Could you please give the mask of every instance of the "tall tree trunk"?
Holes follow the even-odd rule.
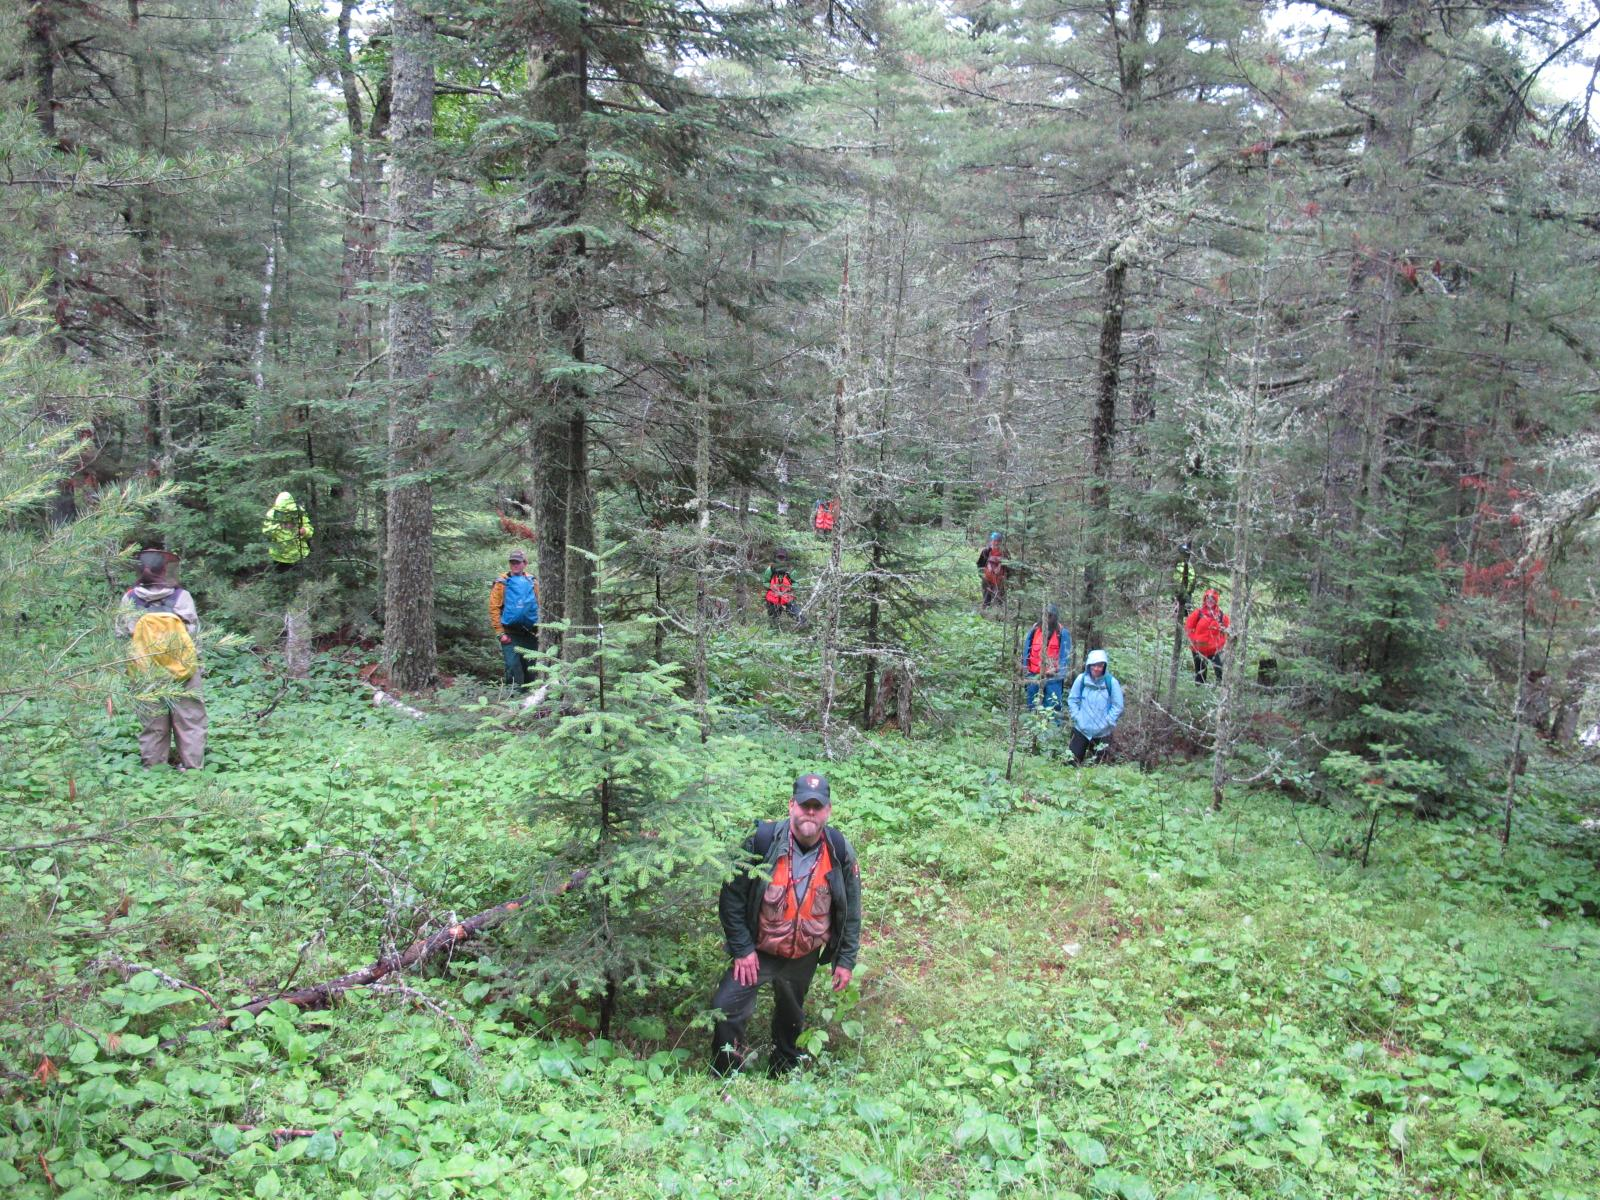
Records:
[[[342,235],[336,356],[355,389],[364,373],[376,366],[375,306],[367,287],[377,280],[378,215],[383,193],[384,145],[391,114],[392,62],[379,82],[370,117],[366,112],[351,39],[352,18],[361,0],[342,0],[336,22],[335,49],[349,145]],[[363,513],[369,493],[352,456],[341,456],[344,464],[340,489],[353,528],[364,529]],[[377,539],[380,550],[386,546],[385,496],[379,496]],[[386,574],[380,569],[379,590],[386,591]],[[356,431],[355,437],[364,444],[368,436]]]
[[[1138,338],[1132,379],[1130,384],[1129,425],[1132,436],[1131,454],[1135,464],[1132,471],[1136,489],[1149,490],[1154,486],[1155,478],[1149,466],[1151,451],[1148,436],[1148,428],[1155,418],[1155,385],[1157,342],[1156,331],[1152,328],[1144,331]]]
[[[1503,822],[1499,840],[1503,849],[1509,845],[1515,807],[1517,779],[1524,769],[1524,729],[1527,723],[1528,643],[1528,597],[1530,578],[1529,564],[1525,558],[1519,565],[1521,580],[1519,603],[1521,608],[1517,660],[1517,685],[1512,718],[1512,738],[1506,770],[1506,783],[1503,801]]]
[[[567,521],[570,465],[569,430],[565,420],[546,420],[535,427],[534,450],[536,489],[536,526],[540,600],[541,646],[547,649],[559,648],[562,634],[550,626],[563,620],[566,614],[566,567]]]
[[[877,676],[881,672],[887,677],[893,661],[901,660],[898,695],[903,696],[909,683],[909,663],[905,661],[903,642],[885,631],[889,540],[891,529],[891,425],[895,408],[899,349],[906,319],[908,262],[912,233],[909,217],[900,222],[900,236],[892,272],[885,270],[884,290],[886,315],[883,341],[877,359],[882,369],[876,418],[877,461],[868,527],[872,536],[863,700],[863,727],[870,728],[882,721],[881,691]],[[909,736],[908,713],[898,712],[908,704],[899,701],[896,715],[902,721],[901,734]]]
[[[1321,522],[1326,535],[1317,540],[1321,550],[1311,583],[1317,598],[1332,594],[1342,573],[1337,566],[1365,537],[1371,503],[1382,490],[1387,412],[1385,397],[1393,349],[1396,297],[1394,248],[1363,242],[1358,233],[1347,276],[1344,365],[1335,381],[1329,419]],[[1369,21],[1374,33],[1374,59],[1369,93],[1362,169],[1352,184],[1358,206],[1371,214],[1376,230],[1390,229],[1405,178],[1415,173],[1409,162],[1419,107],[1413,75],[1424,51],[1430,0],[1382,0],[1381,13]]]
[[[340,333],[339,354],[356,359],[358,367],[374,357],[373,305],[364,293],[364,287],[376,279],[377,211],[382,190],[384,163],[382,144],[390,120],[392,75],[386,75],[380,84],[369,123],[366,116],[351,43],[351,19],[361,0],[342,0],[336,26],[336,48],[349,145],[349,168],[345,186],[345,209],[337,323]]]
[[[703,270],[699,300],[700,320],[700,347],[695,415],[695,477],[696,533],[694,560],[696,605],[695,609],[693,678],[694,700],[702,744],[708,740],[710,730],[708,665],[710,564],[711,408],[710,383],[709,292],[712,243],[710,225],[705,228]]]
[[[1102,635],[1102,612],[1104,604],[1104,570],[1111,530],[1110,504],[1128,267],[1136,246],[1137,234],[1131,230],[1115,240],[1105,252],[1097,363],[1095,404],[1091,414],[1088,552],[1084,567],[1082,599],[1078,616],[1080,635],[1078,641],[1085,653],[1096,647]],[[1129,0],[1126,22],[1119,24],[1114,6],[1108,9],[1116,53],[1121,111],[1119,138],[1126,149],[1135,141],[1134,117],[1142,106],[1144,76],[1147,69],[1149,0]]]
[[[277,213],[278,181],[274,172],[272,194],[269,201],[269,218],[265,241],[262,247],[264,255],[258,312],[259,322],[252,359],[253,382],[258,391],[265,390],[265,371],[274,288],[276,280],[278,256]]]
[[[1174,596],[1173,603],[1173,628],[1165,692],[1168,715],[1175,726],[1177,719],[1176,699],[1182,652],[1186,639],[1182,606]]]
[[[568,639],[563,643],[563,655],[569,659],[579,657],[591,643],[599,624],[596,596],[596,502],[588,461],[587,414],[580,407],[569,419],[568,447],[570,455],[565,586],[565,615],[571,626]]]
[[[152,189],[147,186],[137,187],[131,215],[132,233],[138,245],[141,349],[147,376],[144,387],[143,435],[147,472],[155,476],[163,471],[167,420],[161,365],[160,248],[156,237]],[[135,40],[130,47],[135,145],[143,152],[161,154],[166,148],[151,137],[148,88],[143,47],[138,43],[141,18],[141,0],[127,0],[128,23]]]
[[[551,596],[551,619],[565,619],[573,628],[561,641],[561,655],[570,660],[585,653],[598,623],[595,595],[595,500],[590,476],[586,387],[578,370],[567,369],[542,378],[535,432],[540,479],[540,597]],[[535,198],[534,220],[567,229],[580,225],[585,205],[588,158],[584,118],[589,105],[586,17],[580,12],[579,24],[568,42],[549,51],[537,45],[530,50],[530,83],[534,91],[537,117],[558,130],[558,138],[539,165],[543,179]],[[586,361],[586,238],[580,231],[555,237],[535,255],[534,273],[554,288],[544,319],[548,340],[576,366]]]
[[[1252,611],[1253,575],[1253,533],[1261,481],[1256,466],[1258,450],[1257,437],[1264,394],[1263,381],[1270,280],[1273,263],[1272,247],[1273,195],[1270,191],[1263,231],[1268,240],[1258,271],[1252,335],[1248,359],[1243,411],[1238,421],[1235,468],[1235,503],[1229,589],[1234,608],[1227,640],[1225,663],[1218,689],[1211,778],[1213,812],[1222,808],[1233,746],[1244,718],[1245,676]],[[1268,189],[1273,187],[1269,166]]]
[[[1016,397],[1021,347],[1021,314],[1026,275],[1024,267],[1026,240],[1026,214],[1020,210],[1015,214],[1014,271],[1011,299],[1006,321],[997,452],[998,473],[1004,478],[1010,475],[1015,450],[1013,429],[1016,423]]]
[[[1097,358],[1096,402],[1091,416],[1089,477],[1089,544],[1084,569],[1083,588],[1079,614],[1079,643],[1086,653],[1097,646],[1101,635],[1104,579],[1104,561],[1108,551],[1111,517],[1110,502],[1125,295],[1128,265],[1121,257],[1123,246],[1120,242],[1107,249],[1103,281],[1100,334]]]
[[[968,338],[967,371],[972,409],[981,417],[988,398],[992,370],[989,356],[992,341],[993,301],[990,289],[991,266],[988,259],[986,245],[980,244],[976,249],[978,260],[975,266],[974,292],[971,298],[971,324]]]
[[[56,26],[55,0],[30,0],[26,22],[27,68],[30,75],[37,118],[46,141],[54,146],[58,137],[56,124],[57,102],[54,83],[55,69],[55,51],[53,43]]]
[[[390,276],[395,290],[389,304],[389,380],[387,540],[385,590],[385,654],[392,686],[405,691],[432,686],[437,670],[434,620],[433,507],[431,484],[419,476],[428,469],[431,453],[419,419],[430,401],[434,326],[431,292],[434,264],[429,211],[434,191],[433,143],[434,67],[432,23],[411,0],[396,0],[393,10],[393,92],[394,156],[390,185]]]
[[[54,42],[56,27],[55,0],[31,0],[28,11],[26,29],[26,67],[29,74],[36,117],[46,144],[54,149],[58,143],[56,116],[58,103],[55,92],[55,69],[56,53]],[[54,344],[59,352],[65,352],[65,340],[59,334],[59,324],[64,314],[64,282],[61,277],[62,250],[49,206],[40,206],[39,231],[46,244],[46,265],[50,273],[45,294],[57,327]]]
[[[819,709],[822,742],[825,754],[832,756],[831,733],[839,655],[839,631],[843,589],[842,567],[843,533],[847,516],[845,494],[848,485],[850,465],[848,376],[852,359],[850,327],[850,247],[847,233],[840,289],[840,327],[837,370],[834,387],[831,430],[832,442],[832,477],[836,507],[829,543],[829,563],[823,586],[823,622],[820,651],[820,677],[821,691]]]

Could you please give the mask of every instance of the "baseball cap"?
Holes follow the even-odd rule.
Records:
[[[520,550],[512,550],[508,557],[508,561],[516,561],[527,562],[526,554]]]
[[[795,782],[793,792],[793,802],[804,804],[808,801],[817,801],[824,805],[831,804],[828,779],[821,774],[809,773],[798,777]]]

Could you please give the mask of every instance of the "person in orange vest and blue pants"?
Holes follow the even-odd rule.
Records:
[[[1064,720],[1064,693],[1071,660],[1072,639],[1069,632],[1060,624],[1058,607],[1051,603],[1046,610],[1044,630],[1037,622],[1024,639],[1020,663],[1025,680],[1025,702],[1030,710],[1038,708],[1042,690],[1044,708],[1053,711],[1058,724]]]
[[[770,621],[775,626],[783,615],[791,613],[793,598],[793,582],[787,566],[787,555],[780,550],[773,565],[769,567],[765,595],[766,609]]]
[[[798,1043],[804,1024],[804,1000],[818,963],[832,963],[832,990],[843,991],[850,983],[860,943],[860,884],[858,856],[844,835],[828,824],[832,811],[827,777],[809,772],[795,780],[787,820],[758,823],[755,832],[744,841],[734,872],[720,890],[719,915],[731,964],[711,1002],[718,1014],[713,1031],[713,1073],[725,1076],[742,1069],[749,1056],[743,1039],[761,985],[770,984],[774,995],[773,1048],[767,1072],[777,1078],[805,1060]]]

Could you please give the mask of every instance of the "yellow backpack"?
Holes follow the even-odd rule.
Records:
[[[133,630],[130,646],[129,675],[147,677],[164,670],[178,683],[186,682],[194,676],[198,668],[197,650],[184,622],[175,612],[177,590],[158,600],[145,600],[130,592],[128,599],[140,613]]]

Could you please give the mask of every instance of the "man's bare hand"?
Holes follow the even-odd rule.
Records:
[[[839,992],[848,987],[852,977],[852,970],[839,967],[832,971],[832,987],[835,992]]]
[[[757,983],[759,972],[758,955],[753,952],[747,955],[733,960],[733,975],[735,982],[741,986],[753,986]]]

